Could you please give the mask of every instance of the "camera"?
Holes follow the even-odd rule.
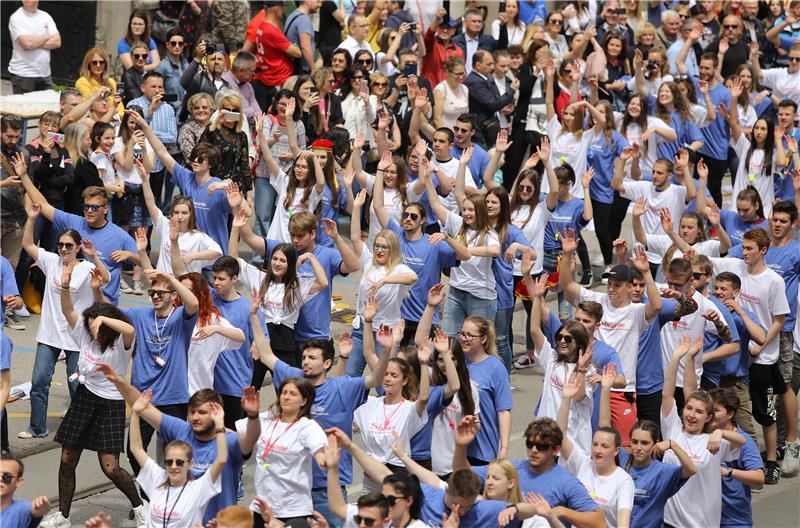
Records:
[[[217,52],[217,44],[210,42],[206,42],[206,55],[211,55]]]
[[[649,60],[646,62],[646,66],[647,70],[653,71],[657,71],[661,68],[661,64],[660,61],[655,61]]]
[[[178,94],[174,94],[164,93],[161,100],[164,102],[177,102],[178,100]]]
[[[416,31],[417,27],[417,23],[410,23],[409,26],[409,31]]]

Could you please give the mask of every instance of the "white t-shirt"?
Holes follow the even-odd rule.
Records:
[[[678,321],[674,321],[663,326],[660,332],[660,343],[662,354],[662,363],[665,370],[672,356],[672,351],[676,349],[679,341],[684,337],[689,337],[693,339],[702,338],[706,331],[716,335],[717,331],[715,325],[702,316],[710,310],[718,314],[719,320],[725,323],[725,318],[715,304],[700,293],[695,291],[691,298],[698,304],[698,308],[694,313],[684,316]],[[678,369],[676,386],[683,387],[684,368],[688,355],[681,359]],[[695,359],[695,370],[698,381],[701,377],[703,372],[702,354],[698,353]],[[658,285],[659,289],[668,285]]]
[[[421,416],[417,414],[415,402],[402,399],[399,403],[388,405],[384,404],[384,397],[369,396],[367,402],[362,405],[355,410],[353,420],[361,430],[364,444],[364,450],[375,459],[384,464],[390,464],[398,466],[404,466],[403,462],[395,455],[390,446],[395,443],[393,432],[397,432],[403,440],[404,451],[410,454],[410,439],[423,428],[428,419],[427,409]]]
[[[459,160],[455,157],[451,157],[449,161],[445,162],[440,162],[434,157],[431,161],[437,172],[437,177],[440,181],[444,178],[451,178],[456,179],[459,166]],[[439,196],[440,201],[449,211],[454,212],[458,209],[457,201],[455,195],[455,185],[452,190],[446,197]],[[465,167],[465,188],[469,188],[478,189],[476,181],[470,171],[469,167]]]
[[[65,268],[59,256],[39,248],[36,263],[45,275],[46,280],[42,303],[41,321],[47,323],[39,325],[36,338],[39,343],[65,350],[75,351],[79,349],[69,330],[67,321],[63,314],[60,298],[61,277]],[[76,313],[80,314],[94,302],[91,286],[91,272],[95,266],[86,260],[77,264],[73,271],[70,283],[70,296]]]
[[[197,335],[201,328],[195,324],[192,334],[188,351],[188,373],[189,393],[193,394],[197,391],[205,388],[213,389],[214,381],[214,370],[217,359],[221,352],[231,350],[238,350],[242,344],[217,333],[199,341]],[[208,324],[214,324],[229,328],[235,328],[225,317],[216,317]]]
[[[398,225],[402,225],[401,219],[403,210],[403,204],[401,195],[398,189],[384,186],[383,196],[384,198],[384,209],[389,219],[395,220]],[[370,220],[369,231],[367,241],[367,246],[371,247],[377,233],[381,231],[381,226],[374,209],[374,205],[370,205]],[[375,179],[375,175],[367,174],[366,179],[366,188],[368,193],[372,196]],[[416,196],[411,190],[415,183],[407,183],[406,188],[407,198],[409,202],[414,201]]]
[[[96,149],[90,156],[90,161],[97,167],[99,175],[104,185],[111,185],[115,184],[116,177],[116,173],[113,161],[110,154]]]
[[[768,161],[773,168],[768,174],[769,167],[765,167],[765,153],[763,149],[754,149],[750,155],[749,166],[746,167],[747,153],[751,145],[745,134],[741,133],[738,141],[731,140],[731,146],[740,159],[735,180],[733,185],[731,205],[727,208],[736,212],[736,198],[741,190],[752,184],[758,191],[763,203],[765,217],[769,217],[772,205],[774,201],[774,167],[776,152],[773,152],[773,159]]]
[[[194,254],[202,251],[211,250],[218,253],[217,257],[208,260],[192,260],[186,267],[187,272],[202,272],[203,268],[210,265],[218,256],[222,256],[222,250],[217,242],[204,232],[198,229],[187,232],[181,232],[178,237],[181,255]],[[169,219],[159,212],[157,218],[153,219],[161,241],[161,247],[156,267],[160,271],[173,274],[171,254],[170,223]]]
[[[192,528],[201,524],[208,502],[221,492],[222,484],[221,474],[217,477],[216,481],[212,481],[210,471],[206,471],[200,478],[190,480],[182,487],[161,486],[169,478],[166,470],[158,466],[154,460],[148,459],[137,477],[137,482],[150,499],[149,506],[149,528]],[[167,525],[163,523],[168,519]]]
[[[595,333],[595,338],[605,343],[618,352],[623,368],[627,384],[621,391],[626,392],[634,392],[636,385],[636,368],[640,336],[645,332],[649,323],[646,319],[646,305],[639,303],[631,303],[626,306],[618,308],[612,306],[607,294],[581,288],[579,301],[594,301],[600,303],[603,308],[603,318],[597,326]]]
[[[689,111],[692,122],[699,128],[703,128],[709,125],[712,122],[707,121],[708,113],[707,106],[689,102]]]
[[[59,32],[52,17],[44,11],[37,9],[33,14],[20,7],[9,18],[9,31],[13,47],[11,59],[8,66],[8,72],[23,77],[47,77],[51,75],[50,58],[50,50],[40,48],[29,50],[24,50],[18,40],[21,35],[30,36],[54,35]]]
[[[312,456],[327,445],[327,438],[324,431],[316,421],[303,417],[295,422],[282,422],[266,411],[260,413],[261,433],[253,452],[256,459],[255,476],[255,485],[256,495],[263,497],[273,507],[274,515],[281,518],[311,515],[314,508],[311,497],[312,481]],[[236,430],[243,435],[247,426],[247,418],[236,421]],[[251,501],[250,510],[260,512],[256,503]]]
[[[473,256],[469,260],[461,261],[459,266],[451,268],[450,286],[468,292],[478,298],[491,300],[497,298],[496,283],[494,274],[491,268],[493,259],[489,257],[479,257]],[[463,218],[449,211],[444,228],[445,232],[468,247],[481,246],[499,246],[499,240],[497,234],[494,230],[488,230],[482,242],[477,232],[471,229],[467,229],[466,236],[467,240],[461,240],[459,232],[464,222]]]
[[[288,175],[281,170],[270,178],[270,183],[278,193],[275,204],[275,213],[267,235],[268,239],[284,242],[291,242],[288,226],[289,220],[294,214],[305,211],[313,213],[321,199],[321,195],[316,191],[314,167],[309,171],[308,184],[312,186],[306,207],[302,207],[302,201],[306,188],[295,188],[295,195],[291,198],[288,210],[284,207],[284,201],[287,195],[287,188],[289,181]]]
[[[546,123],[546,130],[551,142],[551,149],[550,160],[554,168],[568,162],[574,170],[576,175],[583,175],[586,170],[588,150],[595,140],[596,136],[594,127],[584,131],[578,139],[572,132],[566,131],[562,134],[562,126],[555,115]],[[571,194],[579,198],[583,198],[583,190],[580,178],[576,178],[571,190]],[[549,180],[544,177],[541,184],[541,193],[549,193]]]
[[[661,426],[664,440],[671,440],[684,450],[697,468],[697,473],[691,477],[681,489],[667,501],[664,511],[664,520],[673,527],[690,526],[707,527],[720,525],[722,501],[722,492],[720,470],[721,463],[738,457],[740,449],[734,449],[729,442],[723,439],[717,454],[711,454],[707,448],[709,434],[690,435],[683,431],[682,423],[677,413],[677,409],[674,404],[667,416],[661,416]],[[664,454],[663,463],[680,465],[680,461],[671,450]]]
[[[604,476],[597,474],[595,464],[591,459],[589,452],[574,445],[569,457],[559,456],[559,464],[578,478],[603,513],[609,526],[613,527],[617,526],[617,519],[619,510],[627,510],[632,513],[635,488],[633,478],[623,469],[618,466],[611,475]]]
[[[451,402],[439,415],[435,417],[432,426],[431,452],[436,454],[432,459],[432,471],[439,476],[446,475],[452,472],[452,461],[455,443],[455,428],[464,416],[458,394],[456,393]],[[480,398],[478,386],[470,380],[471,393],[474,404],[474,415],[480,418]]]
[[[771,68],[762,70],[761,84],[772,89],[774,95],[781,99],[790,99],[800,106],[800,71],[790,75],[787,68]]]
[[[416,275],[416,273],[403,263],[398,263],[389,274],[385,266],[377,266],[373,264],[373,254],[365,245],[360,258],[360,267],[362,275],[358,288],[357,305],[357,315],[362,315],[365,303],[368,298],[371,287],[381,279],[387,276],[410,273]],[[378,308],[373,321],[373,328],[378,328],[381,324],[394,325],[398,323],[401,318],[400,313],[401,303],[408,293],[410,285],[398,284],[384,284],[376,293]]]
[[[575,370],[578,365],[564,362],[556,363],[557,353],[545,338],[542,348],[535,350],[535,359],[537,363],[544,371],[543,380],[543,387],[537,415],[539,417],[545,417],[556,419],[563,399],[563,387]],[[588,380],[585,384],[585,396],[581,401],[571,401],[568,428],[568,436],[578,448],[587,453],[591,451],[592,431],[590,426],[593,408],[593,386]],[[594,367],[590,366],[587,375],[595,373]]]
[[[646,147],[642,149],[642,155],[640,159],[640,167],[643,174],[647,174],[652,173],[653,165],[658,158],[657,151],[658,145],[665,141],[663,137],[656,133],[652,133],[648,139]],[[636,122],[631,122],[628,125],[624,135],[630,144],[642,146],[641,134],[644,132]],[[648,116],[646,125],[648,129],[654,127],[662,129],[668,129],[673,131],[675,130],[658,117]],[[615,113],[616,128],[622,133],[622,128],[623,114],[619,113]],[[626,177],[630,172],[630,166],[626,165]]]
[[[131,355],[135,349],[135,338],[127,350],[124,345],[124,339],[121,334],[115,342],[104,351],[101,351],[99,346],[84,326],[84,319],[80,317],[75,327],[69,329],[70,333],[77,344],[77,348],[80,352],[78,363],[79,381],[91,392],[99,397],[111,400],[123,400],[115,385],[106,379],[105,375],[100,372],[96,372],[97,362],[101,361],[111,366],[121,379],[125,377],[129,367]]]
[[[739,275],[741,282],[741,288],[737,300],[742,307],[749,310],[755,314],[763,328],[768,329],[772,324],[774,316],[790,314],[789,306],[786,294],[786,286],[782,277],[774,271],[768,268],[764,271],[756,275],[751,275],[748,271],[748,266],[744,261],[736,258],[711,258],[715,275],[724,271],[729,271]],[[777,362],[779,355],[779,339],[777,336],[764,346],[762,352],[752,361],[757,364],[770,365]],[[751,340],[750,348],[755,344]]]
[[[671,184],[663,191],[658,191],[651,182],[643,181],[625,181],[621,196],[635,202],[639,198],[643,196],[647,202],[647,211],[642,215],[641,220],[646,235],[665,235],[660,221],[660,211],[665,208],[669,210],[673,221],[678,220],[686,207],[685,199],[687,190],[684,186]],[[661,262],[659,256],[648,250],[647,255],[649,263],[657,264]]]
[[[545,200],[538,203],[529,219],[531,205],[523,205],[511,212],[511,223],[523,231],[524,235],[536,252],[536,259],[531,273],[535,275],[542,272],[543,268],[543,240],[545,228],[553,212],[548,209]],[[515,276],[522,276],[521,265],[521,258],[515,258],[513,272]]]
[[[271,283],[263,297],[260,308],[266,323],[281,324],[293,329],[298,319],[300,310],[305,303],[316,295],[309,293],[315,279],[298,277],[299,295],[295,306],[289,311],[284,308],[284,301],[285,285],[281,283]],[[239,278],[248,290],[259,289],[266,274],[262,271],[240,258],[240,273]]]
[[[662,260],[673,243],[670,237],[666,235],[647,235],[647,250],[659,255]],[[707,240],[690,244],[695,253],[710,257],[720,257],[719,249],[720,243],[718,240]],[[683,253],[678,247],[673,253],[673,259],[679,258],[683,257]]]
[[[126,171],[123,167],[117,165],[117,177],[122,179],[128,183],[137,184],[141,185],[142,181],[138,171],[134,163],[130,171]],[[114,158],[115,154],[120,153],[124,153],[125,149],[123,138],[118,136],[115,140],[109,155]],[[145,149],[149,159],[153,160],[155,155],[153,150],[149,142],[145,139]],[[137,144],[133,151],[140,150],[142,149]]]

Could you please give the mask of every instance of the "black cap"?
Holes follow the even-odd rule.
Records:
[[[449,14],[445,14],[447,15],[442,16],[439,22],[439,26],[443,26],[456,27],[456,22]]]
[[[618,281],[633,283],[633,273],[631,269],[626,265],[616,265],[607,272],[603,274],[603,278],[614,279]]]

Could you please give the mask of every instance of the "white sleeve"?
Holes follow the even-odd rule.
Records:
[[[664,257],[667,251],[672,245],[672,239],[667,235],[655,235],[647,234],[647,250],[658,255],[660,257]]]
[[[620,195],[632,201],[636,201],[640,196],[646,196],[649,187],[652,185],[651,182],[627,181],[623,185],[623,191]]]
[[[136,479],[142,489],[148,496],[153,497],[156,486],[168,478],[165,470],[159,467],[153,459],[149,458],[145,464],[141,469]]]
[[[590,456],[585,452],[573,441],[572,444],[573,445],[571,453],[569,457],[561,456],[559,460],[563,459],[562,466],[569,471],[572,475],[577,476],[583,468],[585,464],[590,463]]]
[[[617,510],[625,509],[631,511],[633,507],[634,495],[635,488],[633,480],[627,473],[623,473],[625,478],[619,483],[617,490],[618,494],[617,506]]]
[[[303,436],[302,441],[305,447],[309,450],[312,455],[320,449],[325,447],[327,444],[327,438],[325,433],[321,426],[314,420],[309,420],[309,421],[305,429],[305,433]]]
[[[259,288],[264,278],[265,273],[241,258],[239,258],[240,272],[239,278],[243,284],[247,287],[249,291],[255,288]]]
[[[463,218],[455,213],[448,211],[444,228],[447,234],[455,238],[457,234],[461,228],[463,224]]]
[[[677,409],[677,405],[673,404],[669,413],[665,416],[661,413],[661,425],[663,437],[665,439],[671,439],[679,433],[682,426],[680,418],[678,416]]]

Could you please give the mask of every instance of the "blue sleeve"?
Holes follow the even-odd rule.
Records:
[[[163,442],[167,443],[174,440],[180,440],[187,441],[192,437],[193,433],[190,424],[184,420],[162,413],[158,434],[159,437]]]
[[[4,332],[0,331],[0,371],[9,370],[11,369],[11,354],[13,350],[13,343],[9,337]]]
[[[686,122],[685,125],[686,143],[690,144],[696,141],[703,141],[702,135],[698,127],[692,122]]]
[[[542,323],[542,330],[551,346],[555,348],[555,335],[557,331],[560,327],[562,323],[561,322],[553,310],[549,310],[548,320]]]
[[[798,37],[794,35],[790,36],[779,35],[779,42],[780,48],[788,52],[791,49],[795,42],[798,42]]]
[[[224,213],[230,214],[233,212],[228,201],[225,193],[215,192],[215,199],[218,205]]]
[[[125,53],[129,53],[131,49],[130,44],[128,44],[124,37],[118,41],[117,48],[118,55],[124,54]]]
[[[441,268],[445,268],[457,266],[458,262],[455,252],[452,247],[444,241],[442,241],[437,245],[438,251],[438,266]]]
[[[192,176],[192,173],[182,165],[175,163],[172,176],[173,181],[179,188],[182,194],[189,194],[188,183]]]
[[[344,376],[336,379],[341,380],[338,386],[344,402],[352,402],[351,408],[347,410],[351,412],[367,401],[367,389],[365,385],[365,380],[362,376],[357,378]]]
[[[530,241],[527,239],[519,228],[509,231],[510,235],[511,234],[509,246],[512,243],[518,243],[526,247],[531,247]]]
[[[616,368],[616,372],[624,374],[623,366],[619,354],[611,347],[609,345],[607,349],[608,353],[605,358],[605,362],[597,361],[599,366],[604,367],[609,364],[614,364]]]
[[[279,386],[283,379],[291,377],[303,377],[303,371],[298,368],[292,367],[282,360],[279,359],[276,363],[273,374],[273,383],[275,386]]]
[[[397,223],[395,219],[391,218],[390,218],[387,224],[387,229],[393,232],[399,236],[402,234],[402,229]]]
[[[479,477],[481,486],[483,486],[488,470],[488,464],[483,466],[474,466],[470,469]]]
[[[630,144],[627,139],[618,132],[614,130],[613,134],[614,150],[614,157],[617,158],[621,156],[623,149],[630,146]]]
[[[657,99],[655,95],[651,93],[648,93],[647,100],[649,112],[649,115],[654,116],[657,102]]]
[[[9,261],[4,256],[1,261],[2,263],[0,270],[0,281],[2,281],[2,296],[12,295],[16,296],[20,294],[16,283],[14,271]]]
[[[150,37],[149,43],[149,47],[150,51],[157,50],[158,50],[158,48],[157,44],[152,37],[151,39]]]
[[[729,249],[728,253],[728,257],[744,258],[743,257],[742,252],[742,248],[741,244],[739,244]]]
[[[225,434],[228,447],[228,461],[226,462],[235,466],[243,464],[245,456],[242,452],[238,439],[240,435],[239,433],[229,432]]]
[[[746,436],[747,441],[741,449],[740,457],[738,459],[741,469],[748,470],[762,469],[764,465],[757,446],[752,440],[752,439]],[[738,432],[741,434],[747,434],[740,430]]]
[[[82,225],[82,221],[81,217],[56,209],[55,210],[53,221],[53,227],[58,231],[62,231],[69,228],[78,230],[79,232]]]
[[[432,386],[430,389],[431,392],[429,400],[427,404],[427,410],[429,418],[436,416],[442,412],[447,405],[452,401],[452,397],[447,400],[445,398],[445,385],[440,386]]]
[[[337,275],[342,275],[341,266],[343,262],[343,258],[337,249],[332,249],[333,254],[329,260],[329,276],[331,279]]]
[[[669,322],[674,321],[674,311],[677,305],[677,301],[670,299],[662,299],[662,307],[658,315],[658,321],[659,327],[662,327]]]
[[[566,506],[571,509],[581,512],[588,512],[598,509],[598,505],[591,497],[579,480],[570,474],[567,481],[565,481],[562,491],[566,494],[567,500]]]
[[[510,382],[507,373],[499,360],[496,365],[494,377],[495,381],[494,392],[495,406],[496,412],[505,411],[509,411],[513,409],[513,398],[512,398]]]
[[[120,235],[121,239],[121,245],[124,250],[129,251],[134,254],[137,254],[138,250],[137,249],[135,240],[128,234],[123,231]]]

